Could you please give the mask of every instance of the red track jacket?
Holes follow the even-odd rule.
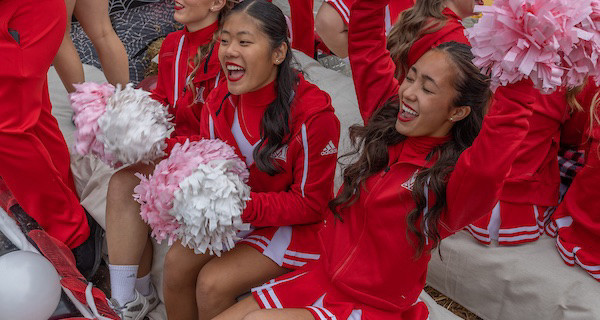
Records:
[[[195,32],[189,32],[185,29],[171,33],[164,40],[159,54],[158,79],[157,86],[152,92],[152,97],[169,107],[169,112],[174,116],[175,128],[172,136],[186,136],[197,134],[199,127],[199,122],[201,110],[208,95],[218,82],[221,70],[217,52],[219,43],[215,43],[207,58],[200,62],[201,66],[193,80],[194,87],[197,92],[191,92],[187,86],[187,78],[194,68],[194,58],[199,47],[210,42],[218,27],[218,22]]]

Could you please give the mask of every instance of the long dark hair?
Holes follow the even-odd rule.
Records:
[[[452,140],[432,149],[427,158],[430,160],[437,159],[432,167],[419,170],[413,188],[412,195],[417,207],[406,216],[408,226],[407,237],[412,243],[410,233],[417,237],[417,244],[413,243],[418,258],[424,250],[426,238],[433,240],[433,248],[437,247],[441,239],[438,226],[442,214],[446,207],[446,189],[447,179],[462,152],[471,145],[481,129],[485,106],[491,95],[489,88],[489,78],[482,74],[472,63],[473,56],[469,46],[455,42],[449,42],[432,49],[445,52],[448,60],[454,65],[457,71],[454,86],[458,94],[453,102],[454,106],[469,106],[472,110],[467,117],[455,123],[451,130]],[[340,208],[349,207],[359,198],[361,190],[367,178],[385,168],[389,160],[388,147],[403,141],[406,137],[396,131],[395,125],[401,102],[397,95],[387,101],[369,120],[366,126],[355,125],[350,128],[350,137],[354,150],[342,157],[358,155],[358,160],[344,168],[343,173],[344,184],[340,193],[329,204],[330,209],[341,221]],[[426,208],[426,187],[433,192],[436,198],[425,217],[423,213]],[[416,226],[420,218],[420,225]]]
[[[260,30],[269,38],[272,50],[286,43],[287,47],[286,57],[278,67],[276,81],[276,98],[266,109],[263,116],[260,129],[261,140],[253,152],[253,156],[258,169],[271,175],[277,174],[281,170],[271,156],[275,151],[284,145],[290,133],[291,107],[296,87],[299,80],[298,73],[292,66],[293,58],[290,44],[287,37],[288,29],[284,14],[277,6],[264,0],[246,0],[236,5],[230,12],[228,16],[242,12],[255,19],[258,23]]]

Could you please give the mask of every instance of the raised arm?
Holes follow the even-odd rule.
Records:
[[[489,112],[484,119],[483,126],[478,136],[471,147],[464,151],[457,162],[454,170],[449,179],[446,196],[447,202],[447,210],[442,216],[442,235],[455,232],[487,213],[491,211],[497,201],[505,179],[509,172],[518,150],[529,129],[529,123],[528,119],[531,114],[534,101],[534,89],[530,81],[523,81],[497,89]]]
[[[348,36],[348,47],[350,63],[360,112],[365,124],[374,112],[378,108],[398,90],[398,81],[394,76],[396,67],[386,47],[385,20],[385,8],[390,0],[358,0],[352,5]]]

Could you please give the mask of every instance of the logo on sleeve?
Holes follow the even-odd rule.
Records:
[[[325,156],[333,154],[337,154],[338,151],[333,142],[330,140],[321,153],[322,156]]]
[[[199,88],[198,87],[196,91],[196,95],[194,103],[199,103],[204,104],[205,102],[204,97],[205,87],[203,86]]]
[[[414,174],[408,180],[401,184],[402,187],[412,192],[413,190],[414,184],[416,180],[417,175],[419,171],[418,170],[414,172]]]
[[[288,145],[284,145],[273,153],[270,157],[284,161],[288,160],[287,159],[287,155]]]

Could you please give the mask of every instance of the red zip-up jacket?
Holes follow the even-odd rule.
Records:
[[[390,0],[375,0],[373,1],[356,1],[352,7],[348,34],[349,50],[349,58],[358,102],[363,119],[368,120],[372,113],[388,99],[398,91],[399,82],[394,75],[396,66],[390,58],[390,53],[385,48],[386,39],[385,20],[385,8]],[[409,51],[409,66],[413,64],[430,49],[442,43],[453,41],[469,44],[459,17],[449,9],[446,8],[443,12],[448,18],[442,28],[432,33],[425,34],[415,42]]]
[[[516,203],[527,204],[532,204],[540,206],[554,206],[558,205],[560,178],[557,158],[561,135],[561,128],[571,117],[571,109],[566,100],[566,89],[562,88],[550,95],[544,95],[539,92],[535,92],[535,102],[533,108],[533,113],[529,120],[530,128],[526,138],[520,146],[510,174],[505,183],[500,200]],[[587,85],[577,99],[583,105],[589,106],[596,88],[592,81],[588,81]]]
[[[363,315],[370,319],[397,319],[416,302],[419,295],[424,287],[430,255],[427,251],[421,256],[415,259],[415,249],[407,237],[406,215],[416,206],[411,193],[413,175],[420,169],[434,165],[425,159],[434,146],[444,143],[445,139],[425,137],[409,137],[403,142],[388,148],[389,158],[388,168],[368,178],[358,200],[351,207],[340,209],[344,222],[328,220],[327,226],[319,234],[322,246],[320,263],[333,288],[363,306]],[[446,191],[447,207],[441,217],[439,227],[442,237],[447,237],[491,210],[496,202],[517,150],[528,130],[528,119],[534,101],[533,88],[526,82],[498,90],[490,112],[485,118],[483,128],[471,147],[463,152],[448,180]],[[433,202],[433,192],[428,192],[428,208]],[[417,240],[411,235],[412,243]],[[429,243],[425,249],[432,248]]]
[[[425,284],[428,263],[431,255],[427,252],[415,259],[415,249],[407,239],[406,215],[416,206],[412,197],[412,178],[418,170],[434,164],[425,160],[431,149],[449,138],[411,137],[398,144],[388,148],[389,160],[388,168],[368,178],[358,200],[349,207],[340,209],[345,222],[333,221],[331,216],[327,225],[319,234],[321,245],[321,258],[312,272],[323,272],[330,283],[325,285],[333,291],[332,295],[354,300],[356,304],[361,306],[363,317],[370,319],[401,319],[402,315],[414,305]],[[463,152],[448,180],[446,197],[447,207],[441,218],[439,227],[442,237],[447,237],[491,210],[497,201],[504,181],[509,171],[517,149],[528,131],[528,118],[531,114],[534,90],[530,83],[522,82],[516,85],[499,89],[479,135],[470,148]],[[397,91],[398,84],[393,77],[394,65],[385,47],[385,40],[382,24],[373,21],[383,21],[381,13],[375,18],[370,7],[383,7],[386,1],[377,2],[357,1],[352,9],[352,14],[361,18],[351,19],[351,23],[370,23],[376,27],[368,31],[361,30],[361,34],[376,34],[379,41],[366,41],[354,46],[354,52],[361,55],[350,58],[352,63],[360,65],[363,83],[370,83],[377,95],[375,99],[359,98],[359,106],[364,122],[391,95]],[[427,206],[432,205],[433,193],[425,191],[429,200]],[[387,76],[388,83],[381,80],[382,75]]]
[[[175,129],[171,136],[186,136],[197,134],[199,127],[200,113],[205,100],[212,89],[216,87],[221,74],[221,69],[217,54],[219,43],[215,43],[208,56],[200,62],[201,66],[193,80],[195,93],[187,88],[187,79],[194,68],[194,59],[200,46],[207,44],[211,41],[218,27],[218,21],[211,25],[195,32],[190,32],[185,29],[171,33],[165,38],[159,53],[158,78],[157,86],[152,92],[152,97],[169,107],[169,113],[174,117]]]
[[[333,187],[340,130],[340,124],[334,112],[329,95],[314,85],[308,82],[300,75],[292,106],[290,134],[287,138],[287,144],[274,153],[273,157],[283,171],[273,176],[259,170],[254,163],[249,166],[250,178],[248,183],[251,188],[251,195],[242,216],[244,222],[251,223],[254,227],[293,226],[292,240],[288,250],[310,254],[318,254],[319,245],[314,234],[320,229],[327,210],[327,203],[333,196]],[[231,130],[235,108],[240,104],[240,96],[229,94],[226,81],[222,81],[210,95],[202,111],[200,130],[200,136],[194,136],[189,140],[197,140],[201,138],[218,138],[233,146],[240,158],[245,159],[241,153]],[[258,99],[273,101],[275,95],[274,91],[270,100],[250,92],[247,101]],[[176,142],[182,143],[188,137],[178,137],[170,140],[169,145],[173,146]]]

